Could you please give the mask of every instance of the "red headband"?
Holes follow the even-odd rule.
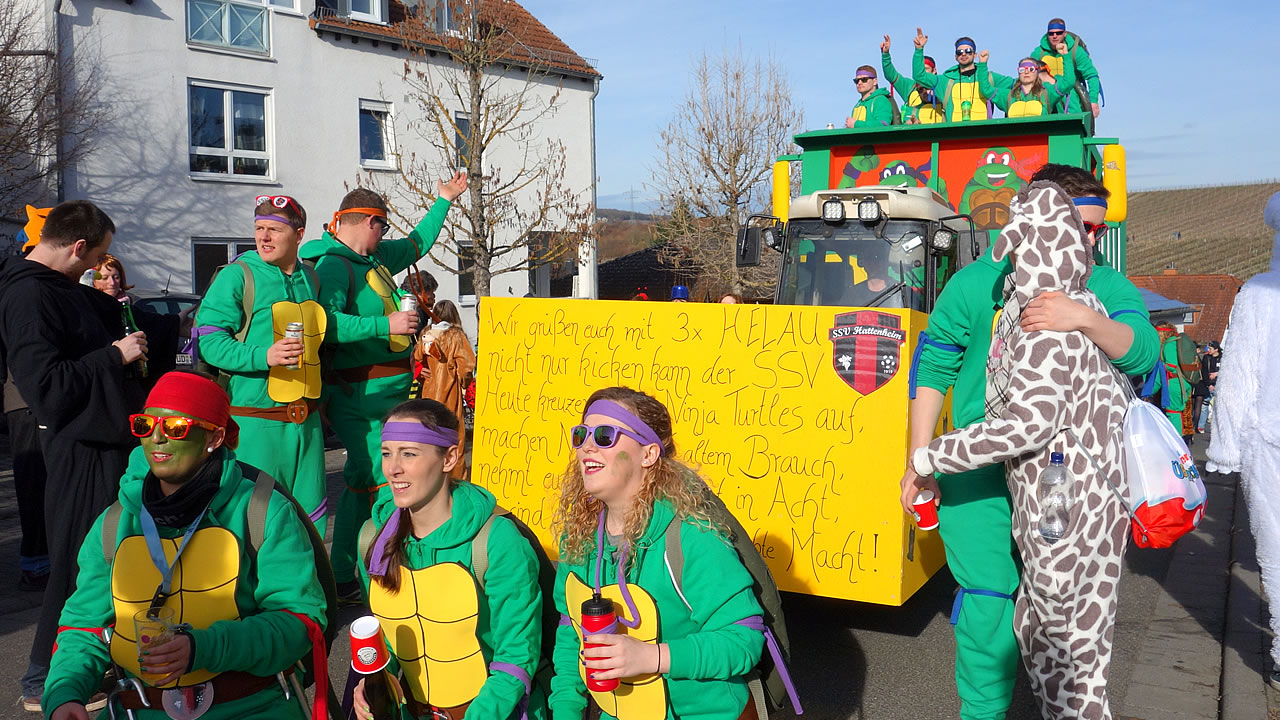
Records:
[[[213,424],[226,429],[226,446],[235,448],[238,441],[238,426],[230,415],[230,401],[225,391],[214,381],[197,374],[173,371],[165,374],[159,378],[146,399],[146,407],[169,409]]]

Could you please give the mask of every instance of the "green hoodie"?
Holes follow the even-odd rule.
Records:
[[[753,579],[725,538],[686,518],[680,532],[685,561],[681,587],[687,606],[675,589],[664,560],[665,530],[674,515],[672,506],[661,499],[654,504],[652,516],[627,567],[628,583],[638,584],[652,596],[659,613],[659,641],[668,645],[670,670],[665,674],[668,693],[667,720],[737,720],[749,698],[745,676],[758,664],[763,646],[763,634],[734,623],[763,613],[753,591]],[[580,644],[572,624],[558,628],[554,653],[555,674],[549,702],[554,720],[580,720],[587,705],[586,689],[578,672]],[[555,608],[566,617],[565,585],[570,572],[587,586],[595,586],[595,550],[577,564],[562,559],[558,566],[554,592]],[[617,583],[617,546],[607,537],[602,572],[605,584]]]
[[[268,507],[263,543],[253,563],[244,549],[248,507],[254,484],[243,476],[232,451],[223,448],[208,460],[222,463],[220,486],[199,528],[223,527],[242,541],[235,600],[242,619],[217,621],[206,628],[190,631],[195,645],[191,667],[216,672],[243,671],[262,676],[283,671],[312,650],[303,623],[284,610],[306,615],[324,628],[326,621],[326,599],[312,568],[315,562],[307,532],[287,499],[274,492]],[[49,712],[67,702],[84,702],[96,692],[111,661],[107,646],[93,633],[71,630],[59,633],[58,648],[51,661],[42,704]],[[113,605],[111,568],[103,555],[103,517],[99,515],[80,548],[75,592],[68,600],[59,621],[62,627],[92,629],[133,622],[131,618],[116,618]],[[303,717],[297,700],[286,700],[277,684],[243,699],[215,705],[204,718]],[[142,535],[139,516],[143,481],[149,469],[141,446],[131,453],[128,467],[120,482],[119,500],[123,509],[118,522],[117,544],[130,536]],[[158,527],[160,537],[181,538],[186,528]],[[166,717],[162,709],[135,713],[139,719]]]
[[[1030,111],[1033,105],[1020,108],[1014,104],[1020,103],[1039,102],[1041,106],[1038,115],[1048,115],[1058,110],[1064,96],[1055,84],[1044,84],[1042,92],[1038,95],[1024,93],[1017,78],[989,71],[986,62],[977,62],[979,85],[982,94],[990,98],[995,106],[1006,112],[1008,117],[1022,117],[1033,116]],[[1015,107],[1015,114],[1009,115],[1011,107]]]
[[[958,271],[945,287],[929,319],[927,329],[913,361],[911,391],[913,397],[917,386],[929,387],[945,394],[949,387],[953,390],[952,410],[955,427],[964,427],[983,420],[985,415],[986,364],[996,309],[1003,305],[1002,292],[1004,278],[1013,270],[1010,257],[998,263],[992,259],[992,251],[989,247],[982,257]],[[1135,336],[1129,350],[1113,364],[1125,374],[1145,374],[1155,365],[1160,349],[1159,338],[1149,320],[1148,312],[1137,288],[1124,276],[1106,265],[1096,264],[1086,286],[1097,295],[1112,319],[1130,326]]]
[[[982,93],[977,83],[977,69],[975,64],[973,73],[962,74],[959,65],[953,66],[941,74],[930,74],[925,70],[923,49],[917,48],[913,55],[912,70],[915,83],[933,90],[946,109],[946,117],[950,122],[963,121],[963,111],[962,102],[967,99],[970,103],[970,120],[988,119],[987,107],[988,97]]]
[[[882,52],[882,70],[886,79],[903,100],[903,108],[907,110],[903,114],[903,121],[913,113],[925,124],[940,122],[944,112],[944,108],[937,98],[937,94],[916,84],[913,79],[901,75],[896,69],[888,52]],[[920,113],[921,107],[931,112]]]
[[[343,244],[330,232],[325,232],[320,239],[306,242],[300,247],[300,258],[313,261],[321,284],[320,302],[330,314],[341,339],[334,356],[333,369],[344,369],[392,361],[408,357],[412,350],[392,351],[389,347],[389,322],[383,299],[369,284],[366,278],[369,271],[382,266],[391,276],[403,272],[432,248],[443,226],[451,201],[438,197],[427,214],[406,238],[381,241],[371,256],[362,256]]]
[[[1059,54],[1049,41],[1047,34],[1042,36],[1040,43],[1027,55],[1035,60],[1045,62],[1049,65],[1059,84],[1064,88],[1064,92],[1081,82],[1087,84],[1090,103],[1099,103],[1101,87],[1098,73],[1087,50],[1081,45],[1077,36],[1068,32],[1064,37],[1064,41],[1067,46],[1067,54]],[[1089,108],[1068,108],[1072,112],[1081,112]],[[1055,69],[1060,63],[1061,74]]]
[[[538,581],[537,559],[532,548],[510,519],[494,517],[488,542],[489,567],[483,592],[477,587],[479,606],[477,636],[486,663],[503,662],[519,666],[533,677],[541,658],[542,596]],[[443,563],[458,563],[470,571],[472,563],[472,541],[494,509],[497,499],[486,490],[470,483],[460,483],[451,488],[452,502],[451,517],[425,538],[408,537],[404,544],[405,565],[413,571]],[[492,672],[467,710],[467,717],[486,718],[508,718],[526,693],[522,681],[505,672]],[[392,493],[382,493],[372,512],[372,521],[379,532],[396,509]],[[541,694],[536,684],[529,708],[530,718],[545,718]],[[357,565],[368,597],[370,579],[362,558]]]
[[[894,124],[894,118],[897,108],[888,89],[884,88],[877,88],[866,97],[860,99],[849,115],[855,119],[854,127],[879,127]]]

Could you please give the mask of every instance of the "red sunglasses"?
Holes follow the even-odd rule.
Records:
[[[1105,236],[1109,228],[1105,223],[1101,223],[1097,224],[1082,220],[1083,226],[1087,234],[1092,235],[1096,242],[1101,242]]]
[[[200,427],[210,431],[215,431],[220,428],[214,424],[192,418],[177,415],[165,416],[157,416],[139,413],[130,415],[130,430],[135,437],[144,438],[152,435],[158,423],[165,438],[176,440],[182,440],[186,438],[192,427]]]
[[[281,195],[260,195],[255,198],[255,208],[264,203],[268,202],[277,208],[282,209],[291,206],[298,215],[302,215],[301,209],[292,197]]]

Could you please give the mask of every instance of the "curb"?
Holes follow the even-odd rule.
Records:
[[[1223,647],[1220,716],[1221,720],[1257,720],[1268,716],[1265,676],[1252,668],[1265,668],[1263,624],[1263,605],[1254,539],[1249,527],[1247,507],[1237,474],[1233,475],[1235,490],[1234,511],[1231,538],[1230,573]]]

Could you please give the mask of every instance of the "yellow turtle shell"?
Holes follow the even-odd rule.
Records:
[[[963,108],[962,103],[967,100],[971,102],[969,120],[975,121],[988,119],[987,106],[987,98],[981,94],[976,82],[969,83],[955,82],[951,86],[952,104],[951,122],[963,121]]]
[[[1007,113],[1007,117],[1013,118],[1020,117],[1037,117],[1044,114],[1044,106],[1039,100],[1033,99],[1031,100],[1020,100],[1012,102]]]
[[[634,677],[621,679],[616,690],[606,693],[590,691],[597,705],[606,713],[620,720],[663,720],[667,714],[667,693],[665,680],[661,674],[645,674]],[[628,583],[627,587],[636,608],[640,621],[636,628],[629,628],[619,624],[618,632],[650,644],[657,644],[659,621],[656,605],[652,597],[640,586]],[[581,606],[594,592],[572,572],[565,579],[565,592],[566,604],[581,650],[583,642],[581,619]],[[618,584],[601,587],[601,595],[613,602],[615,612],[620,619],[632,621]],[[585,667],[579,662],[579,675],[586,684]]]
[[[366,273],[366,281],[369,287],[381,297],[384,308],[384,315],[389,315],[398,310],[395,280],[386,268],[377,264]],[[390,351],[397,352],[407,350],[410,344],[408,336],[398,335],[390,335],[389,342]]]
[[[287,325],[292,322],[300,322],[303,326],[304,352],[297,370],[279,366],[271,367],[268,378],[268,396],[276,402],[286,403],[305,398],[316,399],[320,397],[322,385],[319,350],[327,328],[327,316],[323,308],[315,301],[307,300],[301,303],[283,301],[274,303],[271,308],[274,340],[278,341],[284,337]]]
[[[203,629],[220,620],[234,620],[240,617],[235,595],[240,570],[240,545],[235,535],[221,527],[206,527],[193,534],[175,569],[171,585],[173,593],[165,602],[165,607],[174,609],[177,622],[188,623],[194,628]],[[134,676],[140,675],[137,644],[133,621],[136,613],[147,609],[162,579],[150,556],[143,535],[133,535],[122,540],[117,548],[112,565],[111,588],[116,624],[110,643],[110,653],[114,662]],[[204,670],[195,670],[162,687],[189,686],[208,681],[218,674]],[[173,562],[181,537],[161,540],[167,561]]]
[[[1048,72],[1055,78],[1060,77],[1064,74],[1064,56],[1053,54],[1044,54],[1040,59],[1047,67]]]
[[[945,117],[942,113],[935,109],[932,104],[925,103],[918,90],[913,89],[910,94],[908,100],[908,105],[917,109],[915,113],[920,124],[933,124],[945,122]]]
[[[455,707],[471,701],[477,696],[488,675],[486,663],[477,638],[478,600],[475,582],[470,572],[458,563],[442,563],[418,570],[401,567],[400,591],[393,595],[376,582],[370,584],[369,599],[370,607],[399,662],[411,693],[418,701],[442,708]]]

